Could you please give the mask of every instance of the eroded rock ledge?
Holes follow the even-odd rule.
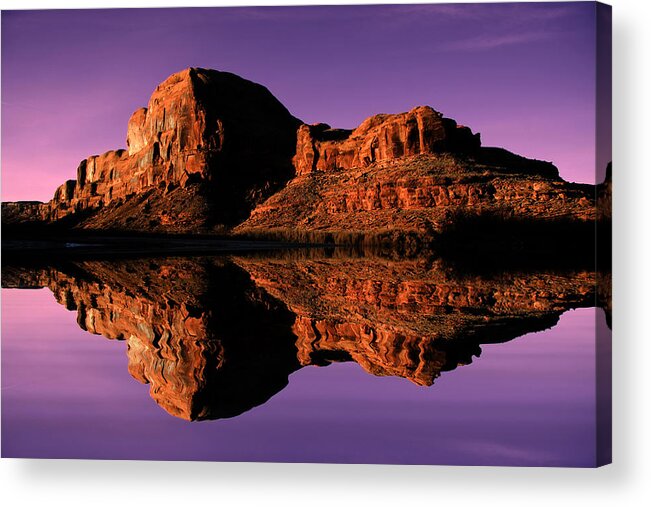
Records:
[[[460,213],[502,213],[528,219],[589,221],[607,215],[595,208],[608,206],[609,199],[595,200],[595,186],[563,182],[552,163],[528,159],[499,148],[482,148],[479,135],[425,105],[400,114],[378,114],[367,119],[354,130],[334,129],[324,124],[306,125],[292,115],[266,88],[229,73],[191,67],[166,79],[153,93],[146,108],[137,109],[128,121],[126,148],[82,159],[75,178],[60,185],[49,203],[23,202],[2,204],[2,218],[4,226],[49,225],[95,230],[183,233],[230,233],[260,236],[271,232],[286,240],[289,233],[353,231],[373,235],[391,228],[426,235],[445,226]]]
[[[368,166],[375,162],[416,155],[448,152],[457,153],[472,153],[480,148],[480,136],[471,132],[469,128],[457,125],[454,120],[444,118],[442,114],[427,106],[419,106],[406,113],[389,115],[381,114],[370,117],[354,130],[332,129],[328,124],[301,125],[298,131],[296,155],[293,160],[297,175],[301,175],[319,171],[327,172]]]
[[[147,108],[138,109],[128,121],[126,148],[82,159],[77,170],[76,179],[67,181],[57,188],[51,202],[3,205],[3,221],[39,221],[53,223],[67,220],[84,228],[190,231],[236,222],[247,216],[253,206],[293,176],[291,158],[295,151],[297,127],[301,124],[265,87],[229,73],[197,68],[190,68],[171,76],[158,86],[150,98]]]

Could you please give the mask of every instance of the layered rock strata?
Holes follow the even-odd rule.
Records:
[[[368,166],[376,162],[423,154],[430,154],[446,152],[463,153],[471,153],[480,148],[480,134],[474,134],[466,127],[460,126],[453,120],[445,118],[431,107],[421,106],[406,113],[390,115],[381,114],[370,117],[354,130],[333,129],[327,124],[302,125],[298,130],[296,154],[294,160],[297,176],[319,171],[327,172]]]
[[[38,220],[50,223],[73,217],[83,228],[127,228],[149,230],[165,229],[190,232],[206,228],[214,224],[230,224],[245,218],[252,207],[293,175],[291,160],[296,144],[296,130],[300,123],[266,88],[229,73],[196,68],[190,68],[171,76],[158,86],[150,98],[148,106],[134,112],[128,122],[126,148],[88,157],[80,162],[75,179],[67,181],[57,188],[50,203],[29,205],[30,211],[23,215],[26,221]],[[121,217],[124,205],[132,223]],[[168,206],[174,203],[180,203],[179,214]],[[157,201],[169,201],[163,206],[157,206]],[[139,206],[133,206],[133,200],[140,200]],[[151,207],[161,208],[152,213]]]
[[[446,226],[457,215],[467,213],[493,213],[551,221],[562,219],[586,221],[605,216],[597,208],[608,203],[608,185],[601,185],[597,201],[595,186],[571,184],[561,179],[552,164],[521,157],[502,149],[481,147],[480,135],[424,105],[405,113],[372,115],[354,130],[334,129],[325,124],[303,125],[264,87],[228,73],[191,67],[168,78],[155,89],[146,108],[138,109],[128,121],[126,148],[86,158],[78,166],[76,178],[60,185],[49,203],[3,203],[2,216],[4,225],[51,224],[82,229],[180,233],[225,233],[263,235],[271,233],[286,239],[293,234],[357,232],[372,235],[391,229],[427,235]]]
[[[568,183],[559,178],[534,173],[514,172],[512,166],[486,163],[478,159],[460,158],[446,154],[387,160],[339,172],[317,172],[295,178],[284,188],[255,208],[249,218],[236,228],[237,232],[264,236],[277,232],[280,237],[285,233],[326,233],[339,234],[355,233],[371,235],[394,231],[428,234],[445,229],[460,216],[489,214],[526,220],[557,221],[561,220],[592,221],[597,217],[594,186]]]

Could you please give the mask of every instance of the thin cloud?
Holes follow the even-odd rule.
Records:
[[[487,35],[443,43],[438,48],[439,50],[456,51],[475,51],[488,50],[508,46],[540,41],[549,39],[553,36],[557,36],[557,34],[553,34],[549,32],[527,32],[525,33],[516,33]]]

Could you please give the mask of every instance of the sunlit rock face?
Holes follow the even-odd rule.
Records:
[[[308,238],[329,233],[341,238],[352,232],[370,237],[390,234],[411,234],[428,237],[453,225],[459,216],[490,215],[513,219],[551,222],[567,220],[582,222],[596,220],[595,186],[569,183],[559,177],[558,169],[551,163],[522,157],[500,148],[482,147],[479,135],[447,118],[430,107],[421,106],[404,113],[374,115],[353,130],[335,129],[325,124],[303,125],[298,129],[296,155],[293,160],[297,175],[288,185],[255,208],[249,218],[235,229],[241,233],[285,237]]]
[[[458,217],[475,216],[495,216],[552,223],[568,219],[582,223],[596,219],[595,186],[569,183],[560,179],[527,172],[526,167],[515,171],[512,164],[480,162],[470,159],[458,159],[448,153],[386,160],[361,167],[336,172],[318,171],[293,179],[287,186],[256,207],[250,216],[236,231],[263,235],[270,231],[279,231],[279,235],[303,232],[342,234],[355,232],[372,236],[389,232],[412,233],[428,236],[455,223]]]
[[[295,118],[265,87],[226,72],[191,67],[169,77],[155,89],[146,108],[137,109],[128,121],[126,148],[82,159],[75,178],[60,184],[50,202],[2,203],[2,220],[5,225],[43,224],[84,229],[176,233],[226,233],[258,235],[272,232],[282,238],[303,233],[337,233],[349,231],[372,235],[390,230],[427,236],[453,222],[458,215],[492,213],[524,219],[551,221],[609,219],[597,207],[607,207],[609,186],[600,186],[598,203],[593,185],[572,184],[561,179],[554,164],[520,157],[503,149],[482,147],[479,135],[425,105],[400,114],[380,114],[369,117],[354,130],[334,129],[325,124],[307,125]]]
[[[192,231],[205,229],[214,224],[228,224],[246,217],[252,207],[293,175],[291,160],[296,146],[296,130],[300,122],[264,87],[229,73],[196,68],[190,68],[171,76],[158,86],[150,98],[148,107],[137,110],[130,118],[127,129],[127,150],[111,151],[82,160],[77,170],[76,180],[69,180],[57,189],[52,200],[34,211],[42,221],[53,222],[74,215],[84,228],[124,228],[148,230]],[[185,203],[185,209],[169,210],[175,203]]]
[[[530,221],[536,223],[572,222],[582,224],[601,218],[595,196],[595,186],[570,183],[560,178],[556,167],[552,163],[522,157],[500,148],[482,147],[479,136],[429,107],[422,106],[405,113],[370,117],[354,130],[331,129],[327,124],[303,125],[298,130],[296,155],[294,160],[297,176],[282,189],[257,206],[247,220],[236,228],[236,232],[271,237],[318,238],[331,233],[335,241],[344,240],[350,233],[367,237],[410,235],[431,238],[433,233],[442,232],[469,216],[492,216],[503,220]]]
[[[480,145],[479,134],[473,135],[470,129],[457,125],[455,121],[446,118],[430,107],[422,106],[405,113],[389,115],[385,114],[376,115],[367,119],[353,131],[330,128],[327,124],[302,125],[298,130],[296,155],[293,159],[297,174],[301,175],[319,171],[328,172],[366,166],[379,161],[416,155],[446,152],[471,153],[477,150]]]

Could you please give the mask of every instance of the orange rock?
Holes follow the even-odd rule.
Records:
[[[127,150],[111,151],[82,160],[77,170],[77,178],[59,187],[50,203],[31,207],[29,213],[46,222],[53,222],[82,211],[96,213],[110,205],[114,205],[151,191],[165,191],[173,188],[199,185],[213,215],[198,221],[225,224],[246,217],[252,206],[293,175],[291,159],[295,149],[297,128],[300,122],[264,87],[229,73],[196,68],[190,68],[171,76],[158,86],[151,97],[147,108],[138,109],[129,119],[127,131]],[[92,228],[100,223],[112,225],[109,217],[103,220],[92,220],[85,226]],[[137,220],[129,228],[151,228],[150,219],[139,224]],[[134,219],[147,213],[147,209],[131,210]],[[175,221],[157,220],[157,225],[175,227]]]
[[[479,134],[473,135],[470,129],[457,125],[455,121],[444,117],[429,106],[419,106],[406,113],[389,115],[385,114],[376,115],[367,119],[353,131],[338,129],[331,129],[327,124],[302,125],[298,130],[296,155],[293,159],[297,174],[302,175],[317,171],[334,171],[369,165],[375,162],[415,155],[446,152],[469,153],[476,151],[480,145]]]
[[[563,182],[553,164],[521,157],[500,148],[480,147],[480,136],[424,105],[401,114],[379,114],[366,119],[354,130],[332,129],[326,124],[304,125],[290,113],[266,88],[226,72],[190,68],[166,78],[153,93],[146,108],[137,109],[128,121],[126,148],[82,159],[75,178],[58,187],[50,202],[2,203],[3,225],[56,224],[86,229],[176,233],[223,233],[272,234],[284,239],[303,239],[313,232],[335,234],[351,232],[373,235],[389,231],[427,235],[463,213],[505,213],[518,218],[553,220],[569,218],[581,221],[610,218],[610,179],[597,187]]]

